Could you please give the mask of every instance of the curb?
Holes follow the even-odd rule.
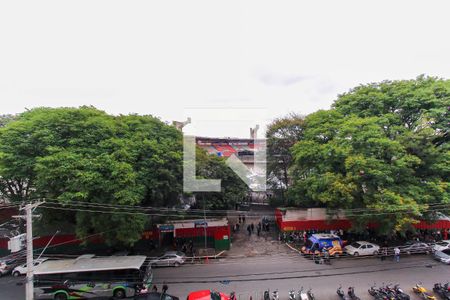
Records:
[[[301,251],[293,247],[287,243],[284,244],[290,248],[290,249],[295,251],[296,252],[300,254],[302,254]]]

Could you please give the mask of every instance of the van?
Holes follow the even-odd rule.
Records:
[[[343,254],[342,246],[343,248],[343,243],[340,237],[334,234],[328,234],[320,233],[318,234],[314,234],[309,237],[304,247],[302,247],[301,252],[304,254],[321,254],[325,248],[331,256],[338,256]]]

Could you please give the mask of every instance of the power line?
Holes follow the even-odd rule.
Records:
[[[201,218],[204,216],[200,214],[181,215],[181,214],[172,215],[174,214],[153,213],[149,213],[143,212],[145,210],[135,210],[127,209],[127,211],[105,210],[105,209],[110,209],[110,207],[92,206],[88,205],[62,204],[58,205],[65,206],[74,206],[74,208],[66,207],[59,207],[43,205],[39,207],[48,209],[68,211],[75,211],[95,213],[116,214],[121,214],[150,216],[171,217],[177,217],[179,218],[184,216]],[[402,210],[400,209],[396,211],[356,214],[349,214],[345,217],[362,217],[379,216],[396,215],[401,212],[406,213],[416,213],[411,210]],[[448,207],[450,208],[450,204],[445,204],[442,208],[426,209],[421,212],[440,212]],[[83,208],[79,208],[86,206],[89,208],[102,208],[96,210]],[[263,213],[253,216],[267,216],[267,213]],[[217,214],[216,216],[230,216],[228,215],[221,215]],[[56,204],[55,202],[50,204]]]
[[[78,201],[71,201],[70,203],[66,203],[59,201],[56,199],[51,199],[46,202],[57,204],[68,204],[66,205],[75,204],[90,205],[95,206],[117,208],[129,208],[133,209],[154,210],[173,212],[177,211],[186,213],[193,212],[198,212],[203,213],[203,209],[191,209],[187,210],[178,208],[158,207],[147,206],[121,205],[105,203],[101,203]],[[378,210],[375,208],[355,208],[351,209],[327,209],[327,212],[332,213],[359,212],[374,211]],[[228,210],[212,210],[210,209],[206,212],[213,213],[241,214],[251,214],[253,213],[248,211]],[[433,203],[416,203],[417,205],[436,206],[450,206],[450,203],[435,202]],[[404,210],[408,209],[406,206]]]

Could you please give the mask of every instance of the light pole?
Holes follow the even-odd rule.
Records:
[[[26,251],[26,262],[27,266],[26,279],[26,300],[32,300],[34,299],[33,264],[33,243],[32,224],[32,220],[33,216],[32,214],[34,209],[44,202],[39,202],[31,204],[27,204],[20,210],[25,210],[26,214],[26,242],[27,246]]]
[[[203,195],[203,200],[204,216],[204,248],[207,249],[207,230],[206,213],[206,200],[204,196]]]

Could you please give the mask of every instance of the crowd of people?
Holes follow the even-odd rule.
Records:
[[[233,233],[239,232],[241,225],[243,226],[247,225],[246,228],[248,235],[249,236],[250,236],[255,233],[255,227],[257,236],[260,236],[263,231],[269,232],[270,230],[270,226],[269,221],[267,218],[263,217],[261,221],[260,221],[255,225],[253,222],[248,224],[245,223],[246,219],[246,215],[239,215],[238,218],[238,222],[233,225],[232,228]]]

